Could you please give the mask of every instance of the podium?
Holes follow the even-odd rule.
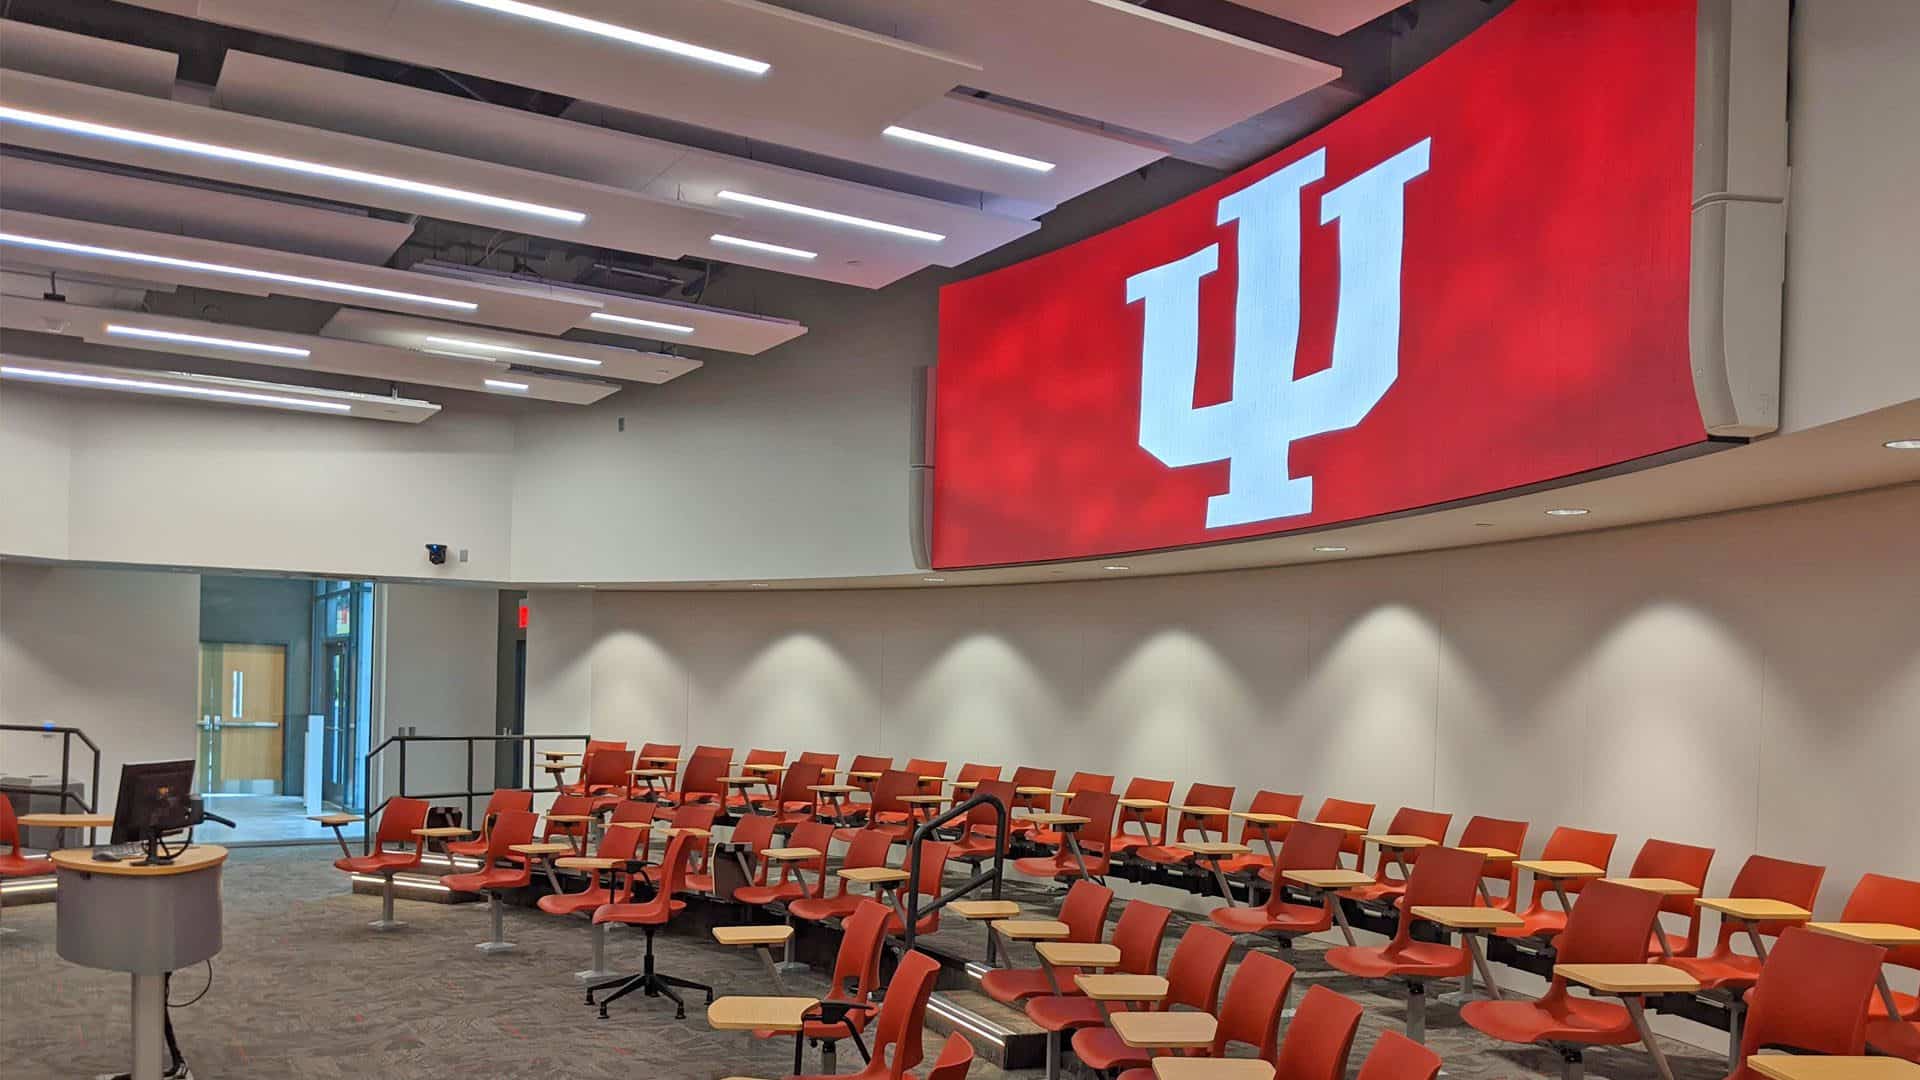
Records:
[[[166,974],[207,960],[222,949],[222,866],[229,852],[217,845],[192,845],[167,865],[147,865],[137,861],[95,862],[92,849],[66,849],[51,853],[57,876],[57,952],[64,959],[83,966],[131,973],[134,1080],[159,1080],[163,1071]]]

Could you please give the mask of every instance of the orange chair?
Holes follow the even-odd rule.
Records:
[[[1920,882],[1873,873],[1864,874],[1851,893],[1841,913],[1841,921],[1890,923],[1920,928]],[[1890,948],[1885,963],[1920,970],[1920,944]],[[1895,992],[1895,1003],[1901,1018],[1920,1019],[1920,1000],[1913,995]],[[1886,1004],[1876,995],[1870,1008],[1870,1020],[1889,1020]]]
[[[892,843],[904,842],[913,828],[908,822],[912,805],[901,801],[919,790],[918,774],[902,769],[885,771],[870,791],[870,799],[864,807],[864,822],[858,826],[847,826],[836,830],[836,839],[850,843],[857,832],[876,831],[886,834]]]
[[[644,931],[646,942],[642,973],[637,975],[588,984],[585,1003],[598,1006],[600,1019],[607,1019],[609,1003],[638,990],[649,997],[664,996],[676,1004],[676,1019],[685,1019],[685,1003],[678,989],[697,990],[705,993],[708,1005],[714,1000],[712,986],[656,972],[654,947],[656,932],[669,922],[676,909],[673,897],[683,890],[691,851],[689,834],[679,834],[669,842],[660,867],[654,895],[645,901],[607,904],[595,910],[593,921],[596,926],[613,923],[638,926]],[[606,997],[596,1002],[594,994],[612,989]]]
[[[1643,845],[1627,875],[1632,878],[1663,878],[1679,881],[1703,890],[1714,853],[1714,849],[1649,838]],[[1695,896],[1669,896],[1662,903],[1662,912],[1680,915],[1687,919],[1687,932],[1682,943],[1673,949],[1673,956],[1697,956],[1702,910],[1695,902]],[[1661,946],[1661,932],[1656,922],[1656,938],[1649,943],[1648,960],[1659,961],[1666,955]],[[1672,946],[1672,935],[1667,934],[1668,945]]]
[[[630,775],[628,784],[629,798],[638,799],[652,799],[658,793],[675,789],[674,776],[678,774],[680,745],[649,742],[644,744],[635,757],[635,767],[643,769],[665,769],[669,771],[668,777],[642,779]]]
[[[1252,873],[1271,868],[1273,860],[1266,847],[1269,841],[1277,846],[1283,844],[1290,829],[1288,822],[1265,826],[1246,820],[1242,826],[1238,842],[1252,849],[1249,853],[1222,860],[1220,869],[1230,875]],[[1248,808],[1249,813],[1278,814],[1298,819],[1305,798],[1300,795],[1263,790],[1256,794]]]
[[[1507,886],[1503,894],[1491,897],[1490,904],[1484,895],[1475,904],[1485,904],[1500,910],[1513,911],[1518,893],[1518,871],[1516,863],[1523,850],[1529,827],[1527,822],[1481,816],[1475,816],[1468,822],[1455,846],[1463,848],[1478,847],[1513,853],[1512,858],[1497,858],[1490,855],[1483,873],[1481,888],[1486,880],[1503,880]]]
[[[949,1036],[934,1064],[922,1080],[965,1080],[976,1057],[973,1047],[962,1035],[956,1033]]]
[[[877,781],[877,776],[872,778],[853,775],[863,773],[883,774],[894,768],[892,757],[873,755],[855,755],[848,768],[845,782],[867,794]],[[849,808],[864,806],[867,800],[855,797],[857,794],[848,796]]]
[[[870,1000],[880,983],[879,974],[889,910],[888,906],[863,895],[846,917],[827,994],[820,1001],[817,1012],[810,1012],[801,1030],[794,1033],[796,1070],[799,1066],[803,1044],[812,1043],[821,1047],[823,1067],[832,1072],[836,1042],[851,1036],[863,1054],[867,1052],[859,1039],[875,1009]],[[754,1031],[756,1037],[767,1039],[778,1037],[784,1033],[763,1029]]]
[[[585,821],[555,821],[552,817],[582,817],[590,815],[593,801],[591,797],[583,795],[558,795],[549,807],[539,833],[540,842],[550,842],[557,836],[574,844],[577,851],[584,852],[589,823]],[[523,856],[509,852],[506,857],[514,861],[523,861]]]
[[[945,865],[949,857],[950,845],[940,841],[927,841],[922,848],[921,864],[915,887],[921,897],[938,897],[941,892]],[[940,909],[926,911],[924,906],[916,921],[915,935],[921,936],[937,933],[940,925]],[[899,908],[889,922],[888,934],[904,934],[905,922],[900,913],[906,909],[903,895],[897,901]]]
[[[1258,1059],[1271,1061],[1278,1053],[1280,1022],[1295,973],[1294,967],[1273,954],[1249,952],[1236,971],[1219,1014],[1215,1039],[1202,1056],[1214,1058],[1227,1057],[1228,1048],[1236,1043],[1256,1047]],[[1157,1080],[1152,1068],[1133,1068],[1122,1073],[1118,1080]]]
[[[810,788],[826,783],[823,767],[819,763],[801,760],[790,764],[784,769],[774,794],[770,797],[763,795],[753,797],[749,800],[755,810],[770,813],[780,825],[790,825],[813,820],[818,810],[818,796]]]
[[[1817,933],[1803,928],[1785,928],[1766,961],[1747,1003],[1747,1019],[1734,1070],[1727,1080],[1761,1080],[1761,1074],[1746,1064],[1747,1058],[1766,1048],[1786,1048],[1798,1053],[1855,1056],[1865,1054],[1868,1007],[1876,993],[1876,985],[1886,949]]]
[[[781,861],[779,879],[768,885],[763,867],[758,884],[736,888],[733,899],[737,902],[754,906],[763,906],[778,902],[785,903],[823,896],[828,872],[828,850],[832,836],[832,827],[824,822],[803,822],[793,829],[785,846],[793,848],[811,848],[821,852],[817,858],[800,862]],[[815,874],[814,880],[810,885],[804,881],[804,873]]]
[[[762,851],[773,845],[775,823],[772,817],[762,815],[749,815],[739,819],[727,842],[731,845],[744,845],[748,850],[749,860],[756,860]],[[715,875],[710,873],[689,873],[686,879],[686,891],[713,895],[715,887]],[[765,886],[768,869],[766,863],[762,862],[757,865],[749,885]]]
[[[1140,859],[1166,866],[1189,866],[1193,861],[1194,853],[1173,845],[1193,839],[1204,842],[1224,840],[1230,820],[1227,814],[1195,814],[1179,810],[1170,840],[1160,844],[1138,848],[1133,854]],[[1235,795],[1233,786],[1195,783],[1188,788],[1183,806],[1230,808]],[[1197,838],[1189,835],[1197,831]]]
[[[726,752],[697,752],[688,760],[681,777],[681,782],[677,790],[661,793],[656,799],[656,818],[670,818],[677,807],[701,803],[711,803],[718,809],[723,807],[727,789],[720,779],[731,772],[730,759]]]
[[[999,780],[1003,771],[1003,766],[969,762],[962,764],[955,777],[956,784],[963,785],[988,780]]]
[[[1167,972],[1168,992],[1148,1011],[1169,1011],[1178,1005],[1212,1014],[1217,1007],[1222,979],[1232,943],[1231,937],[1209,927],[1195,925],[1188,930],[1176,948]],[[1075,1055],[1088,1067],[1097,1071],[1120,1070],[1149,1066],[1151,1051],[1127,1045],[1110,1026],[1082,1028],[1074,1033],[1071,1043]]]
[[[1394,938],[1384,947],[1346,946],[1327,949],[1325,961],[1338,970],[1364,978],[1404,980],[1408,985],[1407,1036],[1424,1043],[1427,980],[1464,977],[1471,969],[1472,958],[1467,948],[1414,940],[1411,931],[1416,920],[1410,913],[1401,915]],[[1413,907],[1471,906],[1485,859],[1482,855],[1444,847],[1423,849],[1422,858],[1414,864],[1404,892],[1409,912]]]
[[[1013,868],[1021,874],[1052,879],[1071,879],[1084,876],[1102,879],[1110,872],[1112,831],[1118,797],[1108,792],[1089,792],[1077,795],[1072,799],[1073,813],[1091,819],[1073,834],[1073,844],[1069,845],[1065,834],[1059,834],[1058,846],[1051,856],[1023,858],[1015,861]],[[1081,853],[1077,858],[1074,852],[1076,845]]]
[[[1016,788],[1026,787],[1053,789],[1057,776],[1057,770],[1028,766],[1015,767],[1011,780]],[[1045,812],[1052,809],[1051,795],[1016,795],[1016,798],[1020,809]]]
[[[487,848],[487,837],[493,822],[499,813],[509,810],[529,811],[533,806],[533,792],[527,789],[495,789],[490,795],[479,824],[479,837],[473,840],[449,842],[444,847],[449,856],[476,859],[483,857]]]
[[[767,774],[745,768],[747,766],[776,765],[785,766],[786,751],[754,748],[750,749],[738,772],[744,775],[762,776]],[[741,789],[727,796],[725,802],[730,813],[737,813],[754,810],[758,804],[763,804],[772,796],[765,790],[757,792],[753,789]],[[774,788],[777,793],[778,784],[774,782]]]
[[[846,918],[856,910],[864,896],[849,891],[847,879],[836,877],[837,889],[833,895],[797,900],[789,904],[788,911],[794,918],[814,922],[822,922],[834,918]],[[876,830],[857,830],[842,859],[841,869],[884,866],[892,844],[889,834]]]
[[[950,857],[972,864],[977,871],[978,864],[1001,853],[997,847],[999,814],[991,804],[981,803],[969,810],[963,820],[960,834],[950,853]],[[986,779],[979,782],[968,796],[989,795],[997,799],[1010,814],[1014,804],[1014,786],[1009,780]],[[1008,838],[1009,844],[1014,834],[1013,822],[1009,821]]]
[[[1316,823],[1354,826],[1363,830],[1370,830],[1376,807],[1373,803],[1364,803],[1330,797],[1325,799],[1314,819]],[[1365,842],[1361,833],[1344,833],[1342,851],[1353,855],[1355,869],[1363,869]]]
[[[1406,891],[1406,882],[1389,870],[1399,868],[1400,857],[1382,846],[1376,853],[1375,879],[1373,884],[1346,891],[1342,894],[1363,903],[1389,906]],[[1385,834],[1418,836],[1432,841],[1436,844],[1444,844],[1452,814],[1402,807],[1391,820]],[[1409,871],[1423,853],[1423,848],[1403,853]],[[1470,898],[1460,903],[1472,904]]]
[[[1025,998],[1025,1011],[1031,1020],[1048,1033],[1047,1059],[1049,1075],[1057,1075],[1062,1034],[1080,1028],[1101,1026],[1107,1021],[1101,1004],[1085,997],[1073,980],[1077,970],[1059,974],[1063,994],[1043,992]],[[1122,974],[1158,974],[1160,953],[1171,912],[1168,908],[1135,899],[1125,906],[1115,927],[1112,943],[1120,951],[1120,963],[1111,971]],[[1128,1004],[1118,1002],[1108,1005],[1110,1009],[1124,1011]]]
[[[576,892],[559,892],[540,897],[535,905],[542,911],[556,916],[591,915],[603,905],[630,902],[636,873],[640,868],[637,848],[648,832],[641,828],[610,828],[604,834],[594,853],[598,858],[618,861],[616,865],[589,871],[587,886]],[[575,973],[575,977],[584,981],[602,980],[613,974],[605,968],[606,924],[593,923],[591,927],[592,962],[588,969]],[[632,806],[645,806],[638,803],[626,803]]]
[[[1626,1005],[1570,994],[1565,978],[1555,975],[1546,993],[1537,1000],[1474,1001],[1461,1006],[1460,1017],[1475,1029],[1495,1039],[1511,1043],[1547,1045],[1560,1054],[1570,1075],[1583,1068],[1586,1045],[1630,1045],[1642,1039],[1636,1014],[1638,999],[1628,998]],[[1554,942],[1557,964],[1601,963],[1637,964],[1645,962],[1645,948],[1662,900],[1656,893],[1598,879],[1583,890],[1566,925]]]
[[[634,753],[623,749],[603,748],[593,755],[591,761],[582,765],[582,782],[591,799],[590,812],[602,812],[631,797],[633,783],[632,770],[636,767]]]
[[[0,844],[5,844],[8,850],[0,855],[0,881],[49,875],[55,872],[53,864],[48,858],[29,858],[23,855],[18,820],[10,800],[4,793],[0,793]],[[386,894],[386,912],[383,921],[391,921],[391,882],[389,878]],[[10,935],[16,932],[10,928],[0,928],[0,935]],[[375,923],[376,928],[388,928]]]
[[[1273,1062],[1276,1067],[1275,1080],[1343,1080],[1362,1012],[1361,1005],[1323,985],[1309,988],[1289,1025],[1285,1040]]]
[[[372,929],[383,931],[396,929],[406,924],[394,920],[394,875],[402,871],[419,869],[425,847],[425,839],[414,834],[415,830],[423,828],[430,808],[425,800],[395,796],[389,800],[381,812],[373,850],[368,854],[335,859],[334,867],[352,874],[377,875],[383,879],[381,919],[369,924]],[[0,840],[8,840],[6,826],[13,824],[11,807],[4,798],[0,800]],[[5,859],[17,858],[18,846],[15,842],[13,856],[0,856],[0,878],[32,875],[9,872]],[[52,863],[41,861],[47,869],[38,872],[50,872]],[[389,851],[389,844],[403,846]]]
[[[1123,806],[1114,841],[1115,854],[1124,854],[1145,846],[1166,844],[1169,813],[1165,806],[1141,808]],[[1129,800],[1148,800],[1165,803],[1172,799],[1175,784],[1171,781],[1136,777],[1131,780],[1122,797],[1122,802]],[[1125,829],[1129,820],[1139,825],[1141,831],[1131,834]]]
[[[557,790],[559,794],[584,795],[593,794],[587,779],[594,760],[603,751],[615,754],[626,754],[626,743],[622,741],[600,740],[589,740],[583,751],[577,779],[574,783],[558,785]],[[625,784],[628,780],[623,776],[621,783]]]
[[[1066,925],[1068,932],[1063,940],[1080,943],[1097,943],[1103,939],[1107,915],[1114,898],[1113,889],[1082,879],[1069,888],[1059,911],[1059,921]],[[1042,968],[1009,968],[992,968],[981,976],[981,990],[996,1001],[1011,1005],[1035,996],[1053,993],[1053,987]],[[1055,972],[1063,990],[1071,990],[1072,970],[1060,969]]]
[[[1795,923],[1789,922],[1761,922],[1748,927],[1723,916],[1714,952],[1707,956],[1679,957],[1670,962],[1698,980],[1703,991],[1726,991],[1734,994],[1752,987],[1760,972],[1761,959],[1734,951],[1733,943],[1737,935],[1751,941],[1751,935],[1769,939]],[[1810,910],[1814,906],[1825,871],[1823,867],[1754,855],[1746,861],[1729,890],[1730,897],[1775,899]]]
[[[1397,1033],[1383,1032],[1362,1064],[1357,1080],[1437,1080],[1443,1065],[1441,1057],[1424,1046]]]
[[[1296,904],[1288,900],[1277,873],[1276,883],[1262,907],[1238,907],[1231,904],[1209,911],[1208,919],[1233,934],[1271,934],[1277,938],[1282,949],[1290,949],[1294,937],[1326,930],[1334,924],[1333,905],[1341,901],[1330,892],[1321,906]],[[1292,828],[1279,853],[1278,871],[1337,869],[1344,835],[1340,831],[1315,824],[1301,822]]]
[[[1576,861],[1607,869],[1616,839],[1616,835],[1562,826],[1555,829],[1539,858],[1546,861]],[[1524,925],[1495,931],[1499,936],[1508,938],[1549,937],[1563,931],[1569,915],[1560,909],[1546,907],[1545,898],[1554,893],[1553,882],[1535,874],[1530,906],[1519,913]],[[1591,879],[1564,881],[1563,887],[1571,903]]]
[[[907,1069],[919,1064],[923,1056],[923,1037],[926,1009],[940,969],[939,963],[926,954],[914,950],[902,957],[891,979],[875,1020],[875,1043],[862,1071],[838,1080],[905,1080]],[[830,1072],[798,1080],[833,1080],[838,1075]]]
[[[1070,793],[1061,806],[1061,813],[1078,813],[1072,807],[1076,796],[1082,794],[1100,792],[1111,793],[1114,777],[1109,774],[1100,774],[1085,772],[1075,772],[1063,790]],[[1057,830],[1036,827],[1020,818],[1011,824],[1011,831],[1042,846],[1057,846],[1062,840]]]
[[[928,788],[939,781],[927,781],[926,777],[945,778],[946,762],[927,759],[912,759],[900,770],[911,776],[914,782],[912,788],[902,794],[909,796],[938,793]],[[876,813],[880,824],[891,826],[905,826],[909,833],[918,819],[912,805],[902,803],[897,809],[891,808]]]
[[[799,756],[798,762],[816,765],[820,766],[824,771],[832,771],[838,769],[839,754],[831,753],[803,751]]]
[[[1920,1023],[1898,1020],[1882,1019],[1869,1021],[1866,1031],[1866,1041],[1874,1051],[1885,1056],[1901,1058],[1920,1065]]]
[[[524,887],[531,883],[531,861],[510,851],[511,846],[531,844],[538,818],[532,811],[505,811],[499,815],[489,836],[489,845],[480,868],[473,872],[442,876],[439,882],[453,892],[482,893],[487,897],[492,931],[490,939],[477,945],[480,950],[490,954],[515,948],[503,938],[503,895],[505,891]]]

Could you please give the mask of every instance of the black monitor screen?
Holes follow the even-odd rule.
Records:
[[[192,760],[123,764],[112,828],[111,844],[138,843],[148,836],[186,829],[190,825],[189,806],[194,765]]]

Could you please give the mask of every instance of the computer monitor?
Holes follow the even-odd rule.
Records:
[[[111,844],[143,843],[167,833],[187,829],[191,826],[190,803],[194,763],[191,759],[124,764],[122,769],[111,834]]]

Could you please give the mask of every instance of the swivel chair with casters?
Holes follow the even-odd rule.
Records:
[[[596,925],[616,923],[641,927],[645,935],[646,947],[642,972],[636,975],[590,984],[586,992],[586,1004],[598,1006],[600,1019],[607,1019],[609,1003],[636,991],[650,997],[663,996],[676,1003],[676,1019],[685,1019],[685,1002],[678,990],[696,990],[705,994],[707,1003],[711,1004],[714,997],[712,986],[656,972],[654,939],[659,929],[667,925],[675,911],[673,896],[684,888],[693,837],[681,833],[670,841],[661,862],[653,896],[645,901],[609,904],[599,908],[592,918]],[[597,1001],[594,995],[608,990],[613,991]]]

